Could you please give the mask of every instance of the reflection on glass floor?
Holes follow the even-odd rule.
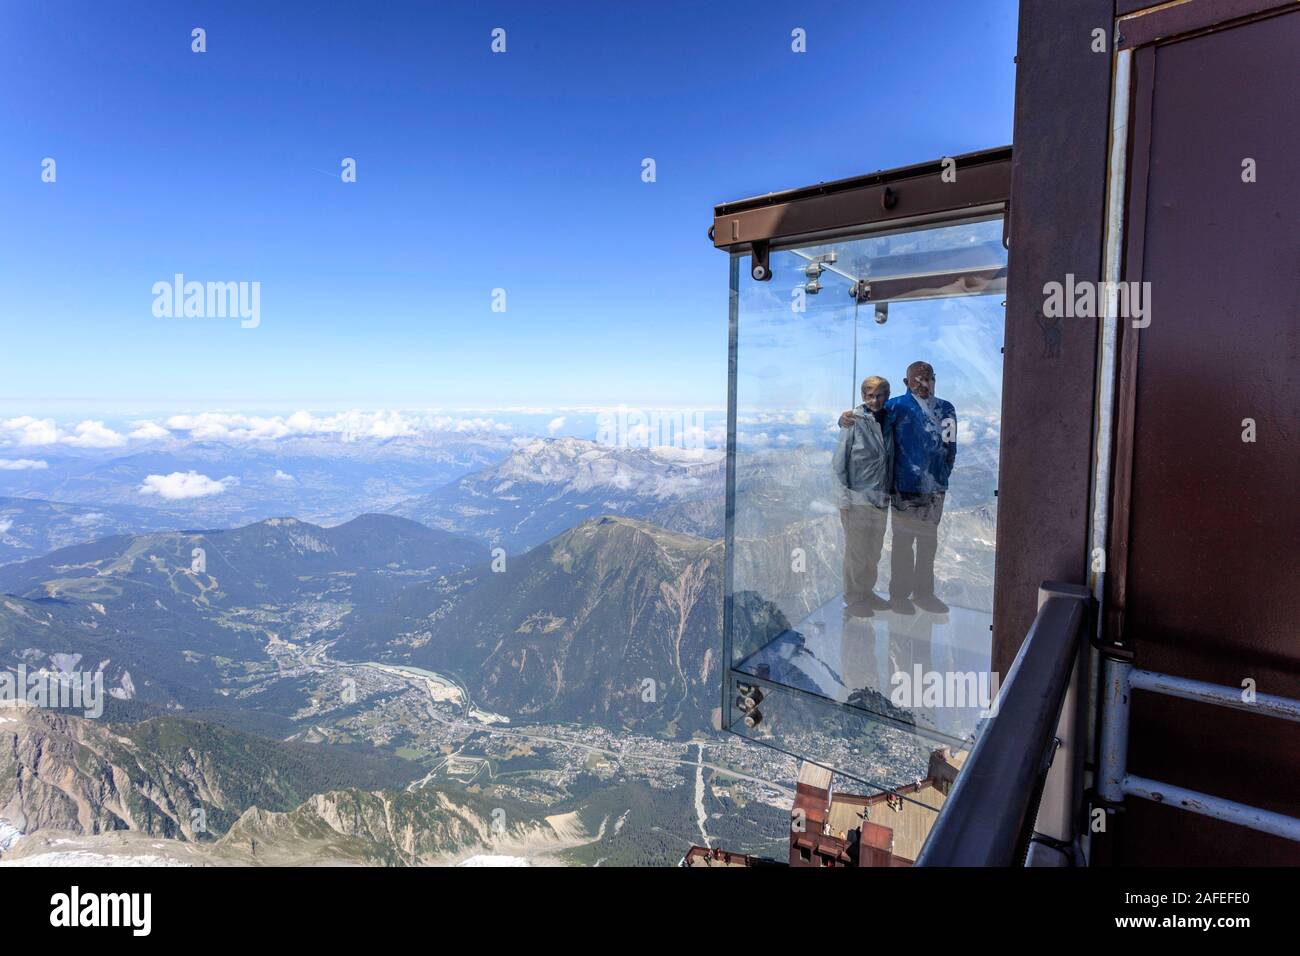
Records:
[[[761,718],[753,721],[753,712],[745,713],[733,706],[727,729],[751,741],[815,764],[865,785],[864,793],[892,792],[935,811],[940,810],[946,788],[923,784],[943,771],[943,764],[959,770],[965,759],[968,747],[936,742],[932,733],[901,727],[865,710],[836,703],[816,695],[771,684],[762,685]],[[739,687],[752,678],[733,676],[732,687]]]
[[[735,671],[860,709],[953,742],[971,739],[986,707],[996,695],[997,686],[990,676],[990,613],[954,606],[945,614],[917,612],[906,616],[885,609],[868,618],[851,615],[837,596],[737,664]]]

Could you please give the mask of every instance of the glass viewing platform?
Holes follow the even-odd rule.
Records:
[[[866,794],[886,794],[890,807],[906,800],[911,815],[936,816],[950,785],[934,767],[958,771],[999,687],[990,667],[1006,260],[1002,215],[880,230],[824,244],[771,248],[766,264],[747,253],[731,255],[729,433],[724,728],[856,780]],[[850,427],[840,427],[841,413],[856,411]]]

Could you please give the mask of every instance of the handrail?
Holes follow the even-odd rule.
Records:
[[[1139,690],[1290,721],[1300,720],[1300,700],[1261,693],[1246,701],[1240,689],[1136,668],[1130,662],[1107,657],[1104,663],[1104,673],[1098,770],[1098,796],[1114,805],[1122,804],[1127,796],[1133,796],[1222,820],[1294,841],[1300,842],[1300,818],[1274,812],[1217,796],[1191,790],[1129,773],[1127,760],[1132,691]]]
[[[1023,863],[1042,783],[1055,748],[1055,735],[1063,702],[1089,612],[1090,599],[1082,589],[1053,589],[1040,609],[1000,690],[995,716],[984,727],[952,789],[916,864],[920,866],[1011,866]]]

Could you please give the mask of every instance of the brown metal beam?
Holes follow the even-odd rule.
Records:
[[[709,235],[715,247],[735,253],[749,252],[753,243],[782,243],[818,240],[863,230],[874,225],[924,221],[983,210],[995,211],[1005,205],[1010,195],[1011,147],[1003,147],[936,161],[717,205]]]
[[[1004,290],[1008,270],[1003,267],[920,276],[908,276],[870,281],[868,294],[863,301],[874,302],[888,302],[918,300],[997,293]]]
[[[1181,0],[1160,5],[1153,8],[1123,15],[1118,21],[1119,49],[1133,48],[1173,37],[1184,37],[1208,29],[1224,29],[1240,20],[1285,12],[1296,9],[1298,0]]]
[[[1006,674],[1037,612],[1038,584],[1043,580],[1084,581],[1088,565],[1093,403],[1098,326],[1095,320],[1044,318],[1044,284],[1074,275],[1076,281],[1098,281],[1101,276],[1112,57],[1092,51],[1088,38],[1096,27],[1111,28],[1114,0],[1021,0],[1019,22],[1005,342],[993,636],[993,670]]]

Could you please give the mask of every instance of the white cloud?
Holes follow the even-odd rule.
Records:
[[[135,429],[128,434],[130,438],[136,440],[159,440],[171,437],[170,431],[154,422],[150,421],[143,421],[136,423]]]
[[[810,411],[802,410],[785,410],[763,411],[747,413],[738,413],[737,420],[738,425],[789,425],[802,426],[811,424],[813,420]],[[828,411],[828,416],[835,417],[834,413]]]
[[[102,421],[92,420],[87,420],[78,424],[75,428],[75,434],[64,438],[65,443],[73,446],[87,448],[108,448],[115,447],[125,444],[127,440],[121,434],[105,426]]]
[[[726,423],[719,423],[705,428],[694,426],[688,427],[683,434],[683,445],[688,448],[718,448],[726,445]]]
[[[959,411],[958,422],[957,439],[959,444],[972,444],[982,441],[998,441],[1000,437],[1000,419],[990,416],[983,416],[976,414],[962,416]]]
[[[273,477],[274,481],[286,483],[292,483],[296,481],[294,476],[281,470],[277,469]]]
[[[61,433],[52,419],[37,419],[28,415],[0,422],[0,430],[9,433],[4,436],[6,443],[14,443],[20,445],[46,445],[58,443]]]
[[[359,430],[364,437],[384,439],[414,435],[417,431],[415,426],[398,413],[385,413],[381,412],[366,421],[362,415],[362,423]]]
[[[0,470],[18,471],[21,470],[43,470],[48,468],[48,463],[43,460],[37,460],[21,458],[19,459],[0,459]]]
[[[22,416],[0,422],[0,444],[35,445],[52,445],[60,443],[82,448],[112,448],[125,444],[126,438],[98,420],[85,420],[76,425],[70,434],[61,430],[53,419],[38,419],[31,416]]]
[[[166,426],[171,430],[188,432],[190,438],[197,440],[262,440],[282,438],[291,434],[292,430],[280,417],[266,417],[221,413],[203,413],[198,415],[177,415],[167,419]]]
[[[33,446],[63,444],[84,449],[109,449],[124,446],[129,440],[142,441],[173,439],[180,441],[267,442],[299,438],[331,438],[342,442],[383,441],[444,433],[467,434],[510,434],[515,427],[488,416],[448,415],[436,411],[354,410],[319,415],[304,410],[286,416],[265,416],[220,412],[172,415],[164,421],[136,420],[120,433],[99,420],[85,420],[74,426],[28,416],[0,421],[0,445]]]
[[[555,435],[560,429],[564,427],[567,419],[563,416],[555,417],[548,423],[547,428],[548,434]]]
[[[0,535],[5,534],[13,527],[13,520],[9,518],[0,518]]]
[[[389,411],[366,412],[355,410],[326,415],[315,415],[303,409],[288,416],[252,416],[229,413],[205,413],[197,415],[177,415],[167,419],[166,426],[174,431],[186,433],[193,440],[261,441],[295,437],[335,437],[345,442],[413,437],[429,432],[510,432],[512,427],[489,418],[468,418],[428,413]]]
[[[235,478],[229,476],[218,481],[193,471],[187,472],[174,472],[168,475],[148,475],[139,489],[141,494],[149,495],[156,494],[166,500],[179,500],[210,496],[224,492],[228,485],[237,483]]]

